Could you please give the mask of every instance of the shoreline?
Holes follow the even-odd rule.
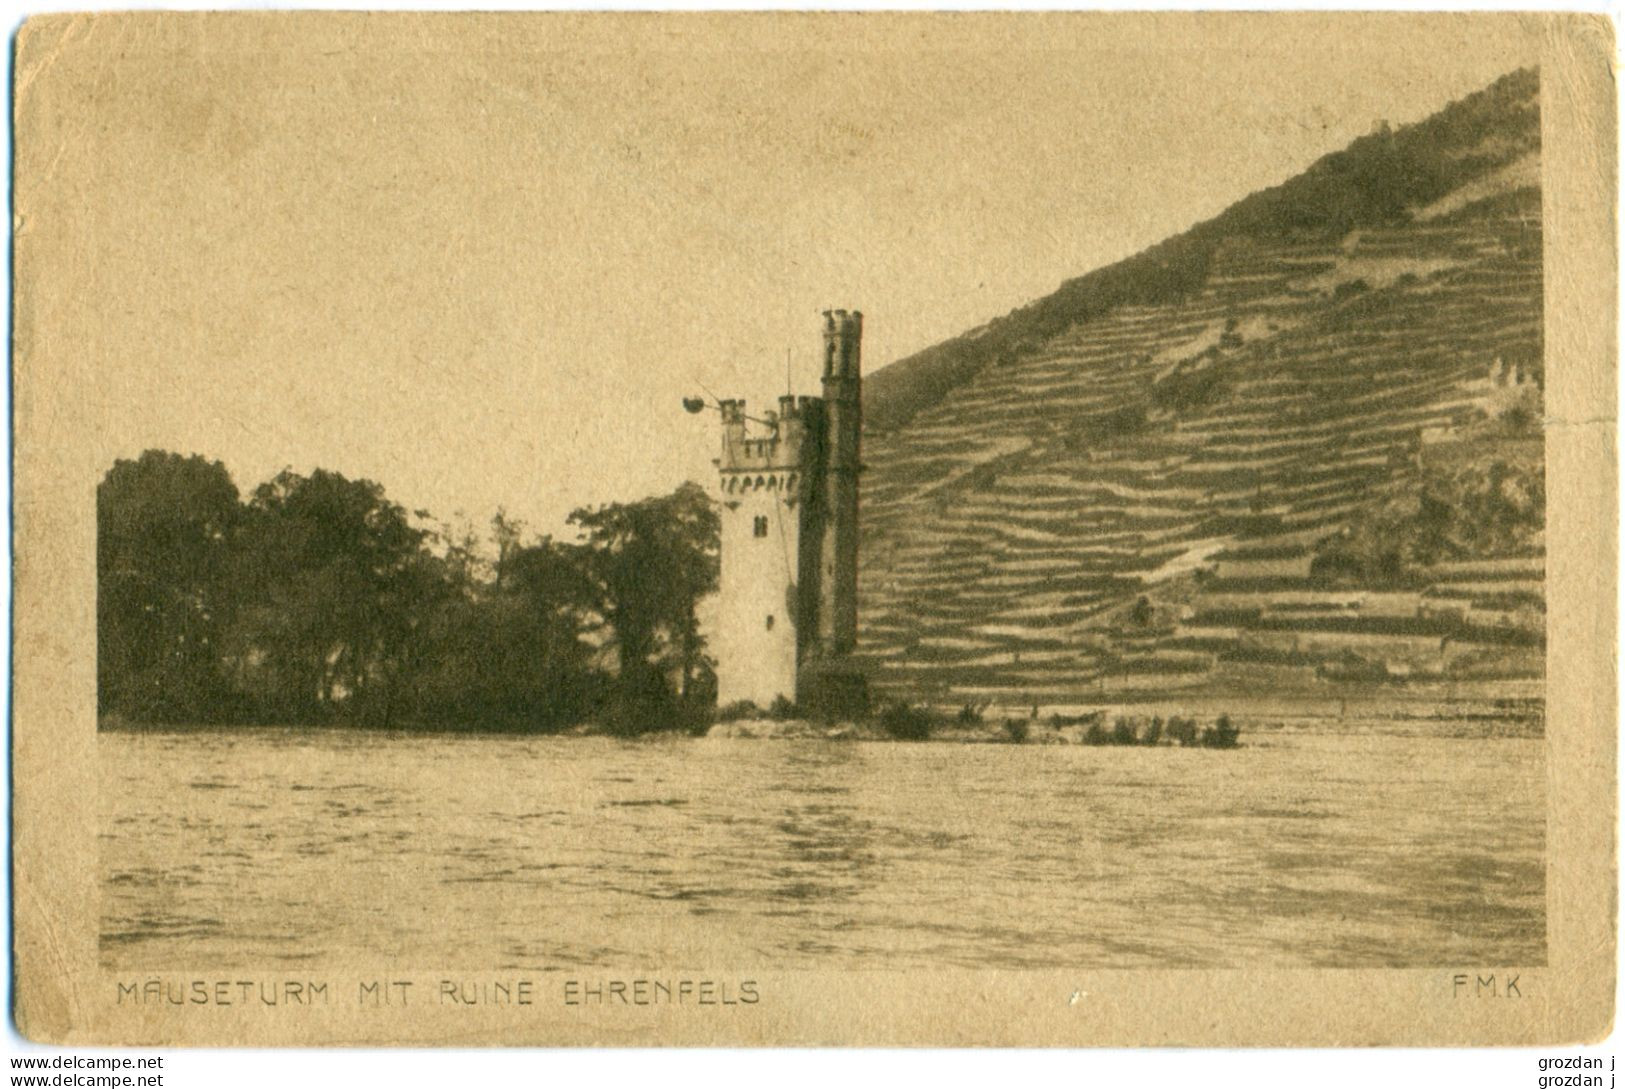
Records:
[[[380,726],[338,722],[310,723],[145,723],[111,715],[98,718],[97,733],[148,734],[225,734],[240,731],[461,738],[603,738],[628,741],[675,739],[699,741],[749,740],[890,743],[1073,745],[1101,747],[1246,748],[1248,735],[1304,732],[1415,735],[1430,723],[1453,728],[1435,736],[1464,739],[1535,738],[1544,736],[1544,707],[1500,710],[1390,707],[1349,708],[1348,715],[1317,713],[1306,708],[1276,708],[1273,713],[1231,715],[1232,742],[1223,744],[1214,734],[1218,716],[1159,716],[1120,707],[1098,709],[1078,715],[1006,716],[987,713],[981,721],[961,721],[940,712],[912,734],[899,734],[876,719],[821,721],[796,717],[746,716],[697,729],[669,728],[627,733],[593,721],[547,730],[484,724],[411,723]],[[1410,730],[1367,730],[1359,727],[1372,721],[1412,726]],[[1190,728],[1169,732],[1170,723],[1188,723]]]

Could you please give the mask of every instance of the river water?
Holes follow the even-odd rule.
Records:
[[[291,966],[337,958],[426,967],[537,971],[582,966],[633,969],[970,967],[974,968],[1539,965],[1545,962],[1543,745],[1538,737],[1482,738],[1303,731],[1256,732],[1236,751],[1058,746],[394,735],[259,729],[100,735],[101,960],[114,970]]]

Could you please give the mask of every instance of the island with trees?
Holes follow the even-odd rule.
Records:
[[[592,721],[611,733],[694,728],[714,707],[714,681],[695,607],[717,584],[719,523],[704,489],[689,482],[667,495],[579,509],[568,518],[576,539],[527,538],[524,527],[499,510],[485,535],[394,503],[379,484],[319,469],[305,475],[286,470],[244,495],[219,461],[153,450],[112,466],[97,491],[98,712],[103,726],[267,725],[550,732]]]

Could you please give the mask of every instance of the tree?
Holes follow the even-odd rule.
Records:
[[[628,704],[648,712],[672,694],[663,675],[669,670],[679,675],[679,694],[686,696],[704,667],[704,645],[696,617],[697,601],[716,587],[719,570],[719,517],[709,497],[700,486],[688,481],[669,495],[575,511],[568,520],[583,534],[582,571],[595,612],[604,619],[617,655],[620,687]]]
[[[574,547],[545,540],[530,546],[514,544],[505,563],[505,577],[464,591],[448,592],[423,612],[422,624],[411,644],[413,655],[402,670],[409,683],[408,712],[420,720],[448,726],[475,724],[488,729],[548,729],[581,719],[595,693],[590,662],[591,648],[582,638],[588,596]]]
[[[524,522],[509,517],[504,508],[499,508],[491,521],[491,536],[496,547],[495,580],[499,589],[503,586],[510,572],[510,567],[514,558],[523,546]]]
[[[261,663],[265,674],[259,688],[278,714],[293,722],[328,717],[337,712],[389,724],[401,665],[409,654],[418,612],[438,589],[437,571],[423,547],[425,533],[411,525],[404,510],[386,498],[380,485],[318,469],[307,477],[286,470],[255,491],[246,515],[238,571],[252,606],[244,611],[234,642],[239,661]]]
[[[116,712],[146,721],[167,722],[208,719],[218,712],[226,688],[217,663],[221,635],[230,622],[234,602],[227,576],[233,534],[242,517],[238,491],[222,463],[150,449],[135,460],[118,459],[97,489],[98,651],[98,705],[100,712]]]

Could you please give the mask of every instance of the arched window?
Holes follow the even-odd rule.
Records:
[[[755,516],[753,527],[754,536],[758,538],[765,538],[768,534],[768,518],[765,516]]]

